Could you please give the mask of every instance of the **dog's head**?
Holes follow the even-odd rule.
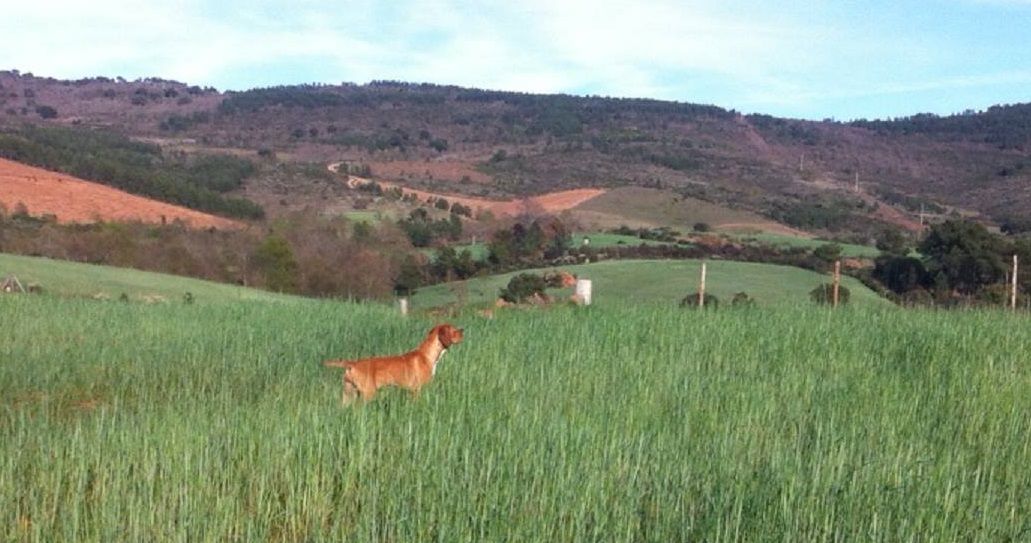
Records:
[[[435,327],[431,330],[431,334],[435,334],[444,349],[450,348],[450,346],[461,342],[463,338],[463,330],[455,327],[450,324],[443,324]]]

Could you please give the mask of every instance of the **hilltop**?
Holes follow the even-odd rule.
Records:
[[[539,95],[398,82],[296,86],[226,92],[160,79],[132,81],[102,78],[66,81],[0,71],[0,128],[31,123],[103,128],[180,153],[215,152],[243,153],[290,162],[327,164],[342,161],[365,170],[374,177],[425,191],[498,199],[530,196],[553,191],[587,188],[646,187],[665,191],[670,198],[692,198],[741,212],[754,213],[791,227],[867,239],[885,223],[916,230],[920,215],[963,215],[1010,226],[1026,223],[1031,205],[1031,154],[1031,104],[1004,105],[945,117],[922,115],[893,120],[809,121],[743,114],[723,107],[643,99]],[[266,206],[311,193],[320,181],[303,177],[276,183],[248,182],[242,193]],[[326,205],[313,193],[303,205]]]

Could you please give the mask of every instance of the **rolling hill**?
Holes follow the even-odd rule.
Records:
[[[428,192],[454,192],[473,197],[504,199],[579,188],[648,187],[754,215],[798,229],[869,237],[885,224],[918,229],[917,217],[963,213],[999,223],[1020,223],[1031,208],[1031,194],[1026,189],[1031,176],[1031,104],[1004,105],[947,117],[919,115],[903,119],[849,122],[796,120],[744,114],[722,107],[652,100],[527,94],[398,82],[281,87],[225,93],[160,79],[133,81],[100,78],[65,81],[1,71],[0,127],[25,123],[100,127],[186,153],[219,150],[246,151],[293,162],[366,164],[378,178]],[[283,201],[323,180],[297,180],[268,198]],[[319,206],[318,197],[306,203]]]
[[[46,295],[77,298],[118,299],[124,294],[129,301],[162,302],[181,303],[188,291],[194,302],[203,304],[218,301],[275,301],[304,300],[299,297],[285,295],[254,289],[160,273],[147,272],[138,270],[0,253],[0,279],[12,275],[16,276],[23,285],[34,283],[39,284]]]
[[[646,260],[622,260],[560,267],[561,269],[593,281],[594,303],[601,306],[621,306],[645,304],[671,305],[677,303],[689,293],[697,291],[700,267],[700,261]],[[714,260],[707,263],[707,291],[727,304],[736,292],[745,292],[763,306],[787,306],[811,304],[808,292],[821,283],[829,282],[830,277],[798,268],[764,264]],[[417,310],[453,304],[482,306],[492,304],[511,277],[522,271],[420,288],[411,298],[412,307]],[[890,302],[878,296],[854,278],[843,277],[842,284],[850,289],[853,305],[889,306]],[[552,291],[557,296],[570,296],[571,288]]]

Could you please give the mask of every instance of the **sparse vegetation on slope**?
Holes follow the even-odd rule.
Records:
[[[118,135],[92,130],[26,126],[17,130],[0,131],[0,157],[70,174],[87,180],[106,184],[125,191],[200,210],[237,218],[257,219],[264,216],[264,211],[251,201],[222,194],[240,187],[245,178],[254,173],[254,166],[249,161],[228,156],[202,156],[187,160],[170,160],[159,147],[130,140]]]

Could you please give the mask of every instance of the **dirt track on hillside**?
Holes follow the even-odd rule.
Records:
[[[437,193],[408,188],[392,182],[368,179],[349,175],[346,183],[352,189],[360,184],[376,182],[384,188],[401,188],[403,192],[413,194],[424,200],[443,198],[450,202],[457,202],[474,210],[490,211],[496,216],[515,216],[524,213],[556,213],[573,208],[599,195],[606,193],[605,189],[577,189],[548,193],[517,200],[493,200],[449,194]],[[332,172],[337,173],[341,163],[331,163],[326,167]]]
[[[137,221],[151,223],[171,222],[179,220],[194,228],[214,227],[224,229],[242,227],[241,223],[190,209],[130,194],[107,186],[11,161],[0,158],[0,201],[11,213],[19,203],[23,204],[32,216],[54,215],[60,223],[90,223],[100,221]]]

